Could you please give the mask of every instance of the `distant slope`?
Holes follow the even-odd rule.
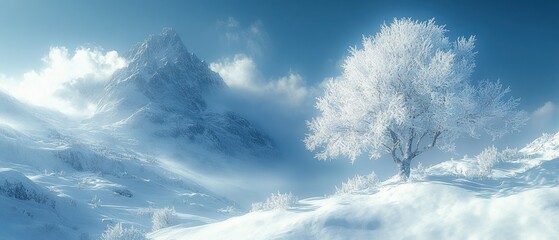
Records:
[[[154,159],[128,152],[101,146],[86,145],[35,136],[29,137],[23,133],[0,128],[0,172],[0,213],[10,217],[0,222],[3,226],[0,232],[0,239],[39,239],[77,239],[81,235],[86,235],[95,240],[107,226],[122,222],[145,231],[151,230],[151,215],[154,210],[165,207],[174,207],[179,214],[185,218],[180,221],[207,219],[204,223],[226,218],[239,211],[235,203],[208,190],[187,176],[179,175],[168,170]]]
[[[0,214],[8,217],[1,221],[0,239],[97,239],[107,226],[122,223],[146,231],[151,230],[151,214],[159,208],[174,207],[179,215],[179,221],[184,222],[206,223],[229,217],[239,211],[237,204],[211,191],[200,185],[194,175],[177,174],[156,159],[150,156],[123,149],[118,146],[85,144],[78,139],[64,135],[39,134],[16,130],[7,126],[0,126]]]
[[[498,152],[490,148],[476,157],[444,162],[426,169],[414,169],[413,174],[414,183],[400,183],[392,179],[373,187],[349,194],[340,194],[329,197],[304,199],[290,209],[252,212],[242,216],[234,217],[224,221],[196,227],[175,226],[154,232],[148,235],[154,239],[218,239],[226,234],[233,239],[552,239],[559,236],[559,202],[557,196],[559,196],[559,133],[554,135],[545,135],[519,151],[509,150]]]

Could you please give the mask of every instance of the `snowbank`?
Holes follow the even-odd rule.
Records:
[[[557,199],[559,188],[545,189],[536,189],[505,197],[487,198],[478,196],[473,192],[457,187],[430,183],[401,184],[395,187],[382,189],[379,193],[372,195],[347,195],[328,198],[308,199],[300,202],[299,208],[291,210],[278,210],[263,212],[253,212],[243,216],[204,226],[189,228],[173,227],[155,232],[148,236],[156,239],[219,239],[226,234],[231,239],[407,239],[546,239],[559,234],[556,224],[559,220],[559,203]]]
[[[392,179],[380,183],[368,184],[374,191],[363,190],[338,193],[330,197],[312,198],[299,201],[295,206],[287,209],[277,209],[266,211],[256,211],[220,222],[194,227],[179,225],[152,232],[147,236],[156,239],[221,239],[225,236],[230,239],[550,239],[559,236],[559,176],[559,147],[559,134],[554,136],[546,135],[536,140],[520,151],[509,149],[500,152],[493,148],[488,148],[475,157],[449,161],[424,169],[415,169],[412,173],[413,183],[400,183]],[[346,185],[352,183],[351,178]]]

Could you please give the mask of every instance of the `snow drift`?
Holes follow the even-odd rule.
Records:
[[[556,224],[559,220],[559,182],[558,135],[545,135],[519,151],[509,149],[499,152],[490,149],[475,157],[449,161],[424,169],[414,169],[412,173],[413,182],[403,184],[394,178],[375,185],[373,180],[366,188],[358,188],[354,191],[339,192],[333,196],[304,199],[290,208],[265,211],[257,211],[216,223],[195,227],[175,226],[154,232],[148,235],[155,239],[218,239],[225,234],[232,239],[495,239],[551,239],[559,234]],[[478,174],[479,165],[489,157],[498,158],[485,174]],[[350,181],[346,184],[364,181]],[[469,171],[477,174],[466,174]]]

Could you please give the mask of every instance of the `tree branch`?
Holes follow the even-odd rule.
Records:
[[[430,148],[434,147],[438,138],[442,132],[439,129],[435,134],[433,138],[433,142],[429,145],[427,146]]]
[[[412,128],[410,128],[409,131],[409,138],[407,143],[406,144],[406,153],[404,158],[409,159],[409,158],[413,158],[412,153],[413,155],[412,149],[412,145],[415,133],[414,129]]]
[[[396,164],[401,164],[402,160],[396,156],[396,152],[394,148],[391,152],[391,155],[393,159]]]
[[[392,139],[393,145],[392,149],[391,147],[391,152],[390,152],[392,156],[394,161],[398,164],[401,163],[401,159],[399,159],[396,155],[396,150],[398,146],[402,155],[403,156],[400,140],[397,135],[392,129],[388,128],[388,130]]]
[[[430,132],[428,130],[424,132],[420,137],[416,143],[416,151],[420,149],[419,148],[421,142],[425,136],[428,136],[426,135]]]
[[[382,146],[386,148],[387,152],[390,153],[392,152],[392,149],[385,144],[383,142]]]
[[[413,154],[413,156],[416,156],[431,148],[435,146],[438,139],[438,138],[442,132],[443,131],[437,130],[434,135],[432,143],[424,147],[420,150],[416,149],[416,150]]]

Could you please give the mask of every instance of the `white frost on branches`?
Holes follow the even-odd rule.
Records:
[[[285,193],[283,194],[278,191],[277,194],[273,193],[272,192],[271,196],[267,198],[265,202],[252,203],[251,207],[251,212],[258,211],[265,211],[277,209],[287,209],[295,205],[298,199],[291,193]]]
[[[352,194],[356,193],[367,192],[365,193],[376,191],[379,183],[379,179],[374,172],[373,172],[368,175],[364,176],[360,175],[356,175],[354,178],[349,178],[346,182],[342,183],[341,187],[339,189],[336,185],[336,190],[335,194],[337,195]]]
[[[436,25],[434,20],[420,22],[409,19],[395,19],[391,25],[383,25],[381,30],[377,35],[363,38],[362,48],[351,48],[351,55],[344,61],[342,75],[327,82],[324,96],[317,99],[316,107],[321,114],[307,123],[311,132],[305,138],[306,147],[312,151],[319,149],[315,157],[323,159],[345,156],[354,161],[359,155],[366,153],[373,159],[379,158],[382,153],[388,153],[403,171],[399,174],[405,177],[409,176],[409,163],[414,157],[435,146],[445,150],[454,150],[454,140],[464,135],[478,138],[484,132],[495,138],[499,137],[508,132],[517,131],[525,124],[527,118],[525,113],[515,111],[520,99],[505,96],[511,91],[499,82],[482,81],[478,86],[470,84],[470,78],[475,66],[474,36],[467,38],[461,37],[452,42],[444,35],[447,31],[444,26]]]
[[[177,217],[177,214],[174,208],[175,207],[166,207],[164,208],[158,209],[153,212],[152,219],[152,228],[154,231],[174,225]]]

